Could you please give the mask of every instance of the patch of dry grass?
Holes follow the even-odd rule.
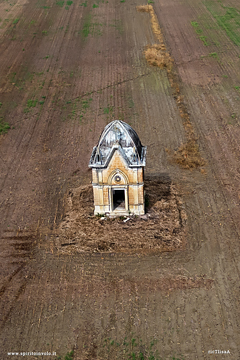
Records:
[[[174,152],[173,159],[173,161],[181,166],[186,169],[191,169],[204,166],[205,162],[200,155],[199,148],[197,142],[193,140],[189,139],[186,143],[181,145],[178,149],[178,150]],[[171,154],[171,153],[167,148],[166,150],[167,152]]]
[[[161,68],[164,68],[171,69],[172,67],[173,60],[170,55],[166,50],[166,48],[162,33],[155,13],[153,8],[152,5],[147,5],[143,6],[138,6],[136,7],[138,11],[142,12],[146,12],[150,13],[151,19],[152,30],[158,41],[158,44],[150,45],[148,45],[144,53],[146,58],[146,59],[150,65],[157,66]]]
[[[170,55],[165,51],[165,47],[164,46],[155,44],[156,45],[148,46],[147,47],[144,53],[145,53],[145,56],[149,64],[153,66],[157,66],[161,68],[166,68],[168,69],[172,67],[172,59]]]
[[[150,12],[150,10],[152,6],[150,5],[141,5],[143,6],[138,6],[136,7],[137,11],[142,12]]]
[[[142,6],[138,6],[136,7],[137,11],[142,12],[146,12],[150,13],[151,17],[151,22],[152,28],[154,33],[157,38],[157,40],[165,46],[164,43],[162,33],[159,25],[158,20],[155,13],[152,5],[146,5]]]
[[[201,156],[197,142],[197,138],[194,131],[186,106],[184,102],[184,97],[180,93],[180,89],[178,76],[173,70],[173,60],[169,53],[167,52],[162,32],[159,25],[158,20],[152,5],[145,5],[143,6],[137,6],[137,10],[141,12],[148,12],[151,16],[151,23],[153,32],[158,41],[158,44],[150,45],[147,46],[144,52],[145,57],[148,63],[153,66],[156,66],[162,69],[165,68],[167,72],[170,84],[173,91],[173,95],[181,117],[182,118],[186,137],[186,143],[181,145],[178,150],[172,153],[168,149],[168,152],[171,156],[174,162],[187,169],[191,169],[201,167],[205,165],[205,160]]]

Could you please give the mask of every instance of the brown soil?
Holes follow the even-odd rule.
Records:
[[[165,251],[172,251],[182,249],[185,244],[186,213],[182,207],[182,202],[174,185],[160,180],[149,180],[145,182],[146,195],[148,204],[148,209],[146,214],[142,216],[133,216],[116,218],[98,217],[93,215],[93,193],[91,185],[80,187],[70,191],[67,200],[66,214],[63,221],[60,225],[59,230],[56,235],[57,237],[56,245],[60,253],[89,252],[113,252],[144,253],[148,252],[157,253]]]

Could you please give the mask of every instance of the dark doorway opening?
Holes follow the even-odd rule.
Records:
[[[125,191],[123,190],[113,190],[113,210],[125,210]]]

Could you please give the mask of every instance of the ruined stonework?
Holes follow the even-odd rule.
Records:
[[[143,147],[137,134],[127,123],[119,120],[114,120],[106,126],[100,137],[98,144],[93,149],[89,165],[92,169],[92,181],[94,196],[94,214],[103,214],[107,213],[114,216],[123,215],[129,215],[129,213],[140,215],[144,214],[144,170],[146,155],[146,147]]]

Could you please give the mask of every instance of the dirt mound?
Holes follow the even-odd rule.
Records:
[[[173,184],[162,180],[154,179],[145,181],[146,197],[146,205],[147,211],[145,215],[113,218],[93,216],[93,194],[91,185],[84,186],[71,190],[67,197],[66,214],[57,231],[57,250],[64,253],[75,252],[153,252],[172,251],[183,248],[185,241],[185,233],[186,215],[176,188]]]

